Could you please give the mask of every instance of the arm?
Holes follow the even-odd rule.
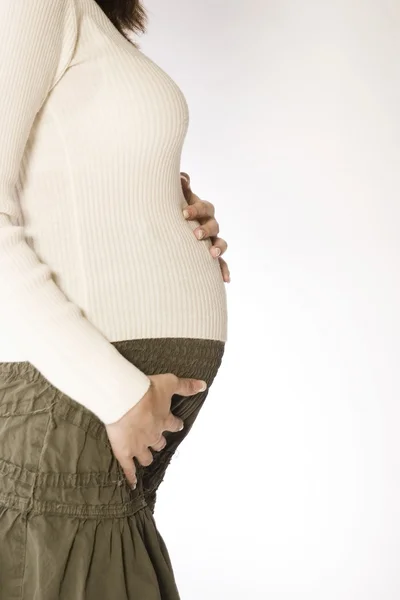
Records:
[[[52,278],[50,268],[41,261],[25,240],[23,227],[17,224],[16,218],[20,212],[16,192],[20,164],[33,122],[47,95],[66,69],[72,56],[77,35],[74,0],[0,0],[0,272],[0,309],[3,320],[27,358],[53,385],[92,411],[105,423],[115,422],[143,397],[150,386],[150,379],[121,355],[116,349],[82,314],[81,310],[64,295]]]

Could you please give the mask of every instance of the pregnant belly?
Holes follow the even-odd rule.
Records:
[[[181,337],[227,341],[227,301],[225,285],[218,260],[213,257],[209,250],[212,244],[210,239],[198,240],[192,231],[199,225],[199,221],[186,221],[179,211],[166,215],[162,222],[152,222],[148,216],[138,215],[135,226],[121,227],[118,236],[104,228],[102,235],[79,241],[79,246],[70,245],[68,255],[47,252],[48,257],[52,256],[53,268],[56,281],[67,297],[81,308],[85,315],[111,341],[140,338]]]

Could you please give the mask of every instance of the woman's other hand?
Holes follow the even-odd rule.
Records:
[[[196,219],[202,224],[193,231],[198,240],[202,240],[209,237],[213,243],[209,250],[214,258],[218,258],[220,265],[224,281],[230,283],[230,272],[227,263],[221,256],[226,250],[228,246],[226,241],[218,236],[219,230],[219,225],[215,218],[215,206],[208,201],[201,200],[197,195],[193,193],[190,187],[190,178],[187,173],[181,172],[182,189],[186,200],[190,206],[184,208],[183,215],[187,220]]]
[[[180,378],[171,373],[148,376],[152,384],[141,400],[116,422],[106,425],[107,434],[114,454],[120,465],[132,489],[136,488],[136,467],[133,459],[135,456],[142,466],[149,466],[153,461],[153,456],[149,448],[158,451],[162,450],[167,442],[163,435],[164,431],[174,432],[181,431],[184,425],[183,421],[170,412],[172,395],[190,396],[206,389],[206,382],[197,379],[185,378]]]

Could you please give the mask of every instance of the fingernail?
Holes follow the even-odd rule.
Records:
[[[182,425],[179,429],[178,431],[182,431],[184,428],[184,424],[182,424]]]
[[[213,250],[213,253],[215,257],[217,257],[221,254],[221,250],[218,248],[217,248]]]
[[[131,488],[133,490],[135,490],[137,486],[137,483],[136,483],[132,485]]]
[[[201,392],[206,390],[207,388],[207,383],[203,381],[202,382],[202,386],[199,391]]]
[[[199,230],[197,233],[197,235],[198,239],[202,239],[204,237],[205,233],[203,230]]]
[[[190,183],[188,177],[186,177],[186,176],[182,174],[180,175],[181,179],[185,179],[183,180],[188,184],[186,185],[190,186]]]
[[[184,218],[189,218],[190,214],[188,210],[183,210],[183,214]]]

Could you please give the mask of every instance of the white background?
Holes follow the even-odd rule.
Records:
[[[183,600],[225,599],[278,600],[398,600],[400,596],[400,370],[400,209],[399,188],[400,166],[400,6],[397,0],[204,0],[196,2],[148,0],[149,35],[139,38],[140,48],[173,77],[186,95],[191,117],[180,168],[191,174],[193,191],[214,203],[221,233],[230,246],[226,254],[233,281],[228,286],[229,332],[223,364],[196,425],[176,456],[160,489],[155,518],[172,557]]]

